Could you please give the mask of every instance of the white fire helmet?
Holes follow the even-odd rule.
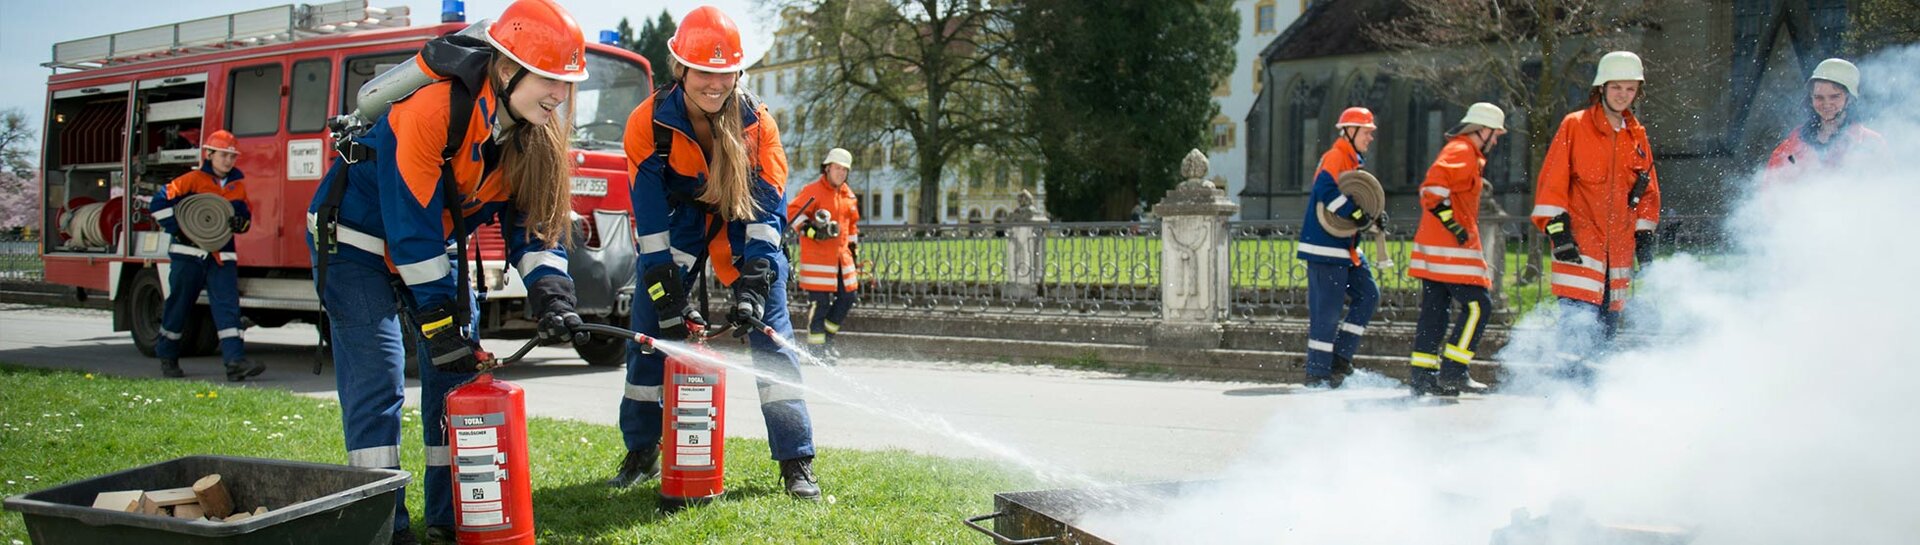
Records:
[[[1858,95],[1858,85],[1860,77],[1859,69],[1851,62],[1837,58],[1830,58],[1819,63],[1809,79],[1809,83],[1819,80],[1828,81],[1840,85],[1849,95]]]
[[[1645,81],[1643,64],[1641,60],[1635,53],[1627,51],[1615,51],[1606,54],[1599,61],[1592,86],[1597,87],[1602,86],[1611,81]]]

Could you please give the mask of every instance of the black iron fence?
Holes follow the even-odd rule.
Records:
[[[861,307],[945,313],[1077,316],[1143,319],[1160,318],[1161,226],[1156,222],[1068,223],[862,226],[859,249]],[[1229,221],[1230,320],[1253,322],[1306,316],[1306,264],[1295,256],[1299,221]],[[1489,263],[1496,272],[1493,291],[1501,319],[1509,319],[1552,297],[1546,274],[1547,248],[1538,230],[1524,217],[1488,217],[1481,220],[1483,239],[1489,241]],[[1382,292],[1381,320],[1412,319],[1417,312],[1419,281],[1406,274],[1415,220],[1395,220],[1383,242],[1364,237],[1361,248],[1377,266],[1376,279]],[[1718,217],[1666,218],[1658,236],[1661,254],[1681,250],[1712,253],[1721,251]],[[791,298],[804,301],[805,293],[790,281]],[[797,259],[797,247],[789,240],[788,250]]]
[[[0,230],[0,281],[38,281],[42,279],[44,270],[40,256],[38,235],[28,236],[17,229]]]

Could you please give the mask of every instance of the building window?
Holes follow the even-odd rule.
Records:
[[[904,193],[895,193],[892,197],[892,217],[896,220],[900,220],[904,219],[905,202]]]
[[[946,195],[946,216],[950,218],[956,218],[959,214],[959,200],[957,192],[948,192]]]
[[[776,71],[776,92],[781,93],[785,93],[787,89],[786,74],[784,71]]]
[[[1213,150],[1225,150],[1233,148],[1235,144],[1235,127],[1232,121],[1224,116],[1216,116],[1212,122],[1212,134]]]
[[[1256,96],[1262,92],[1264,85],[1264,63],[1262,59],[1257,58],[1253,61],[1252,84],[1252,92]]]
[[[1263,34],[1273,33],[1277,31],[1276,26],[1277,8],[1275,0],[1264,0],[1256,5],[1256,33]]]
[[[1318,116],[1303,118],[1299,124],[1298,133],[1300,137],[1298,141],[1300,145],[1297,166],[1295,170],[1301,177],[1302,182],[1300,186],[1302,190],[1311,191],[1313,179],[1319,167],[1318,163],[1319,151],[1318,141],[1320,123]]]

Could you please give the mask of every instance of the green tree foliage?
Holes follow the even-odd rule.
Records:
[[[1847,49],[1852,55],[1862,56],[1891,46],[1920,43],[1920,0],[1857,0],[1851,13],[1852,25],[1847,35]]]
[[[1027,0],[1014,15],[1015,59],[1032,83],[1033,92],[1027,98],[1028,119],[1044,158],[1048,213],[1058,220],[1076,221],[1126,218],[1139,200],[1156,201],[1179,181],[1178,167],[1189,150],[1205,147],[1209,121],[1217,111],[1211,92],[1233,69],[1237,19],[1230,0],[1175,2],[1160,0]]]
[[[670,13],[664,9],[656,19],[645,21],[636,34],[626,17],[622,19],[616,29],[622,36],[622,47],[639,54],[647,59],[652,69],[652,80],[655,85],[660,85],[672,80],[670,69],[670,58],[667,43],[678,28]]]

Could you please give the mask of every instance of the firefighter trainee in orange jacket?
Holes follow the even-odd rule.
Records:
[[[1422,213],[1407,273],[1422,280],[1422,297],[1410,364],[1410,385],[1415,395],[1457,396],[1462,392],[1483,389],[1466,375],[1491,309],[1489,272],[1481,246],[1478,208],[1483,188],[1486,153],[1505,132],[1503,110],[1490,103],[1478,103],[1471,105],[1460,123],[1448,133],[1449,139],[1427,173],[1419,191]],[[1449,315],[1455,301],[1462,311],[1448,335]]]
[[[1644,263],[1652,258],[1652,235],[1660,215],[1660,187],[1646,131],[1630,109],[1639,96],[1645,73],[1640,58],[1631,52],[1619,51],[1606,54],[1599,63],[1588,108],[1567,114],[1554,137],[1539,175],[1532,221],[1545,232],[1553,249],[1552,293],[1560,298],[1562,343],[1557,347],[1566,364],[1578,364],[1612,336],[1627,296],[1636,259]],[[1579,379],[1587,376],[1582,368],[1568,367]]]
[[[1856,148],[1882,148],[1886,144],[1880,134],[1865,127],[1850,115],[1860,81],[1859,68],[1846,60],[1835,58],[1822,61],[1807,80],[1811,116],[1805,123],[1794,128],[1785,140],[1774,149],[1762,177],[1765,188],[1789,182],[1809,173],[1841,166]]]
[[[846,183],[853,157],[846,149],[831,149],[822,164],[822,176],[804,188],[790,201],[787,214],[800,238],[799,286],[810,294],[811,309],[807,342],[824,361],[835,361],[841,356],[834,339],[856,300],[855,293],[858,287],[858,271],[856,263],[859,212],[855,196]]]

